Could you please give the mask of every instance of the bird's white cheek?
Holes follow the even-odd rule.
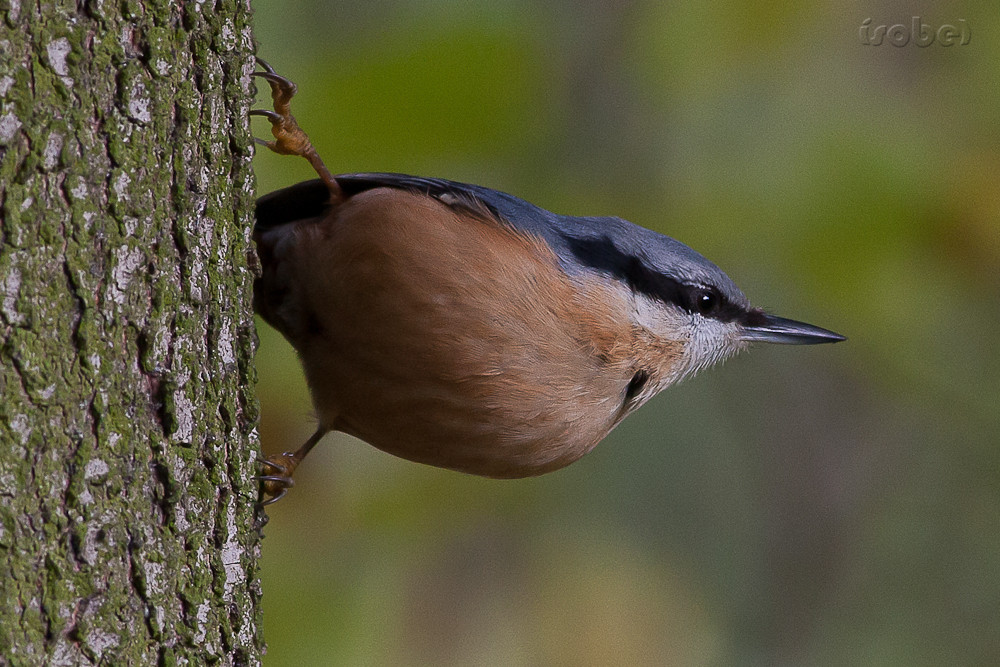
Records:
[[[721,362],[739,352],[747,346],[745,342],[740,340],[733,325],[715,320],[695,317],[696,320],[690,328],[691,334],[685,346],[681,361],[676,367],[672,384]]]

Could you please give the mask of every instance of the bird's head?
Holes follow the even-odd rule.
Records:
[[[584,233],[564,237],[563,258],[570,258],[576,269],[616,282],[620,288],[616,292],[629,300],[633,323],[649,333],[648,340],[665,346],[674,351],[672,361],[664,371],[659,384],[661,389],[743,350],[752,342],[787,344],[816,344],[843,341],[845,336],[802,322],[775,316],[752,306],[748,298],[721,269],[691,248],[676,240],[616,218],[584,218],[576,229]]]

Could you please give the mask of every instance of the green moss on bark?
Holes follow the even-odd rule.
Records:
[[[0,663],[23,664],[258,664],[261,652],[256,564],[259,548],[255,511],[256,405],[253,393],[250,234],[253,182],[247,113],[251,99],[252,45],[249,4],[245,1],[210,4],[139,1],[123,3],[0,3],[0,173],[0,525],[0,554],[5,561],[0,599]]]

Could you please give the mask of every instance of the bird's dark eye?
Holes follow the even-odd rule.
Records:
[[[719,306],[721,302],[720,296],[711,290],[702,288],[694,291],[693,298],[693,304],[696,311],[703,316],[708,316],[715,312]]]

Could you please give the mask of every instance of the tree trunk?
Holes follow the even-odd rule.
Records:
[[[0,550],[5,562],[0,581],[0,665],[258,664],[263,649],[259,629],[257,493],[253,354],[251,216],[253,181],[247,112],[252,101],[252,41],[248,0],[212,3],[141,0],[45,1],[0,0],[0,497]]]

